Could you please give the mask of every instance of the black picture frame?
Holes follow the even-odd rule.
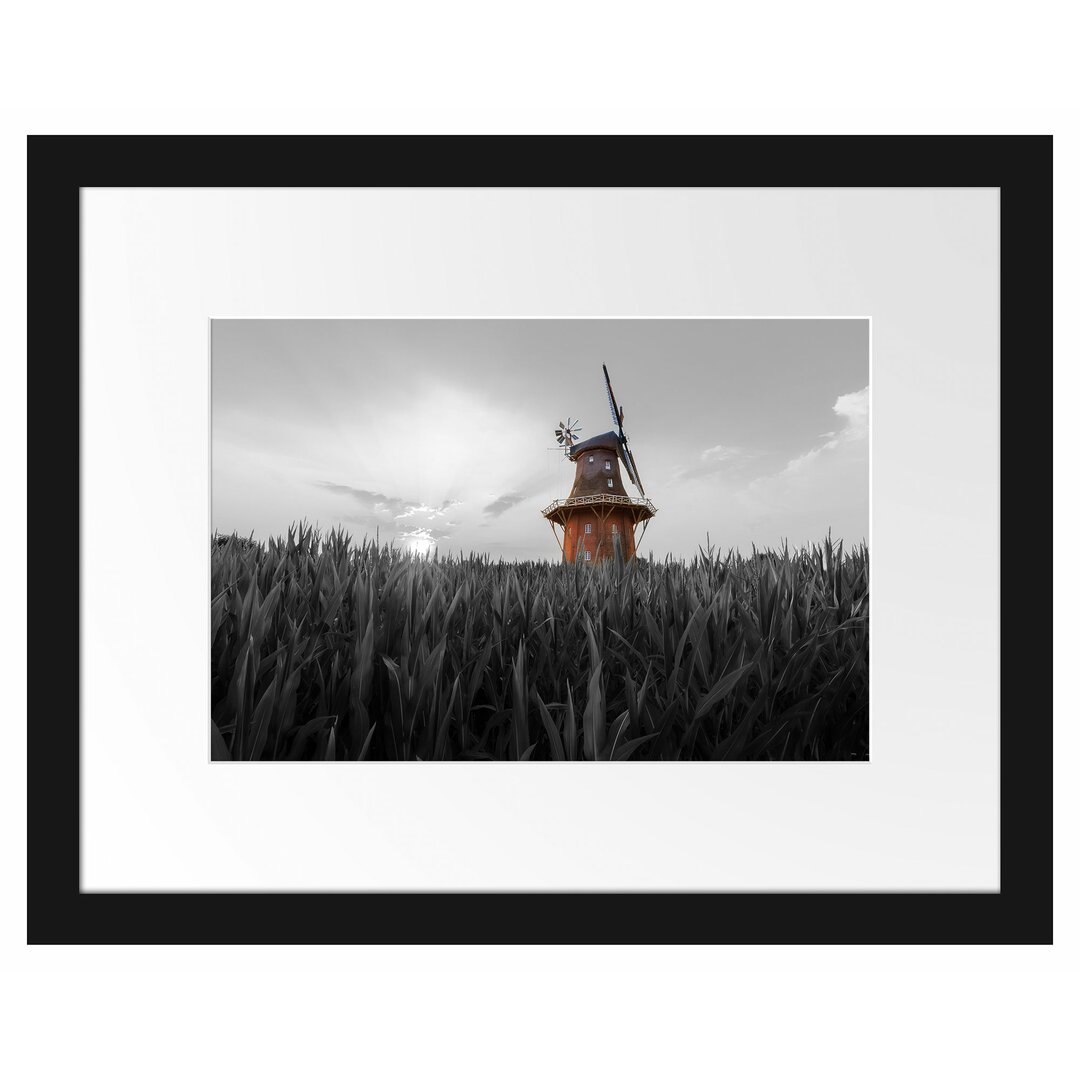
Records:
[[[753,943],[1049,943],[1052,939],[1052,811],[1051,590],[1029,588],[1031,544],[1048,561],[1052,539],[1052,140],[1050,136],[462,137],[29,136],[28,144],[28,574],[28,942],[33,943]],[[998,187],[1001,193],[1001,674],[1001,887],[999,893],[202,893],[82,893],[79,886],[80,189],[92,186],[589,186]]]

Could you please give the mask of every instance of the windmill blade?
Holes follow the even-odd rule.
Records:
[[[645,498],[645,492],[637,470],[633,455],[624,438],[621,448],[622,456],[627,468],[629,476],[633,484]]]
[[[622,412],[618,407],[614,396],[609,375],[606,364],[602,365],[606,384],[606,390],[610,408],[614,424],[618,426],[618,433],[621,438],[623,436],[622,419]]]
[[[629,481],[640,489],[634,470],[629,458],[625,444],[621,444],[619,448],[619,452],[623,465],[626,470]]]
[[[631,465],[633,469],[634,481],[635,485],[644,497],[645,493],[643,485],[641,481],[640,476],[632,451],[626,445],[626,451],[630,460]]]

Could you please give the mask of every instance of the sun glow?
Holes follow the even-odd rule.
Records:
[[[401,535],[401,539],[404,550],[417,555],[426,556],[434,550],[436,541],[430,530],[423,528],[417,528]]]

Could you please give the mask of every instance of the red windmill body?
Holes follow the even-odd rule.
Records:
[[[605,364],[604,373],[608,399],[616,429],[576,444],[576,429],[569,420],[556,429],[557,440],[576,467],[575,480],[568,498],[556,500],[542,511],[558,540],[557,525],[563,528],[561,543],[564,560],[595,562],[616,557],[627,559],[635,557],[638,542],[635,530],[641,525],[642,533],[658,510],[646,497],[623,427],[623,411],[617,406]],[[640,498],[629,497],[623,485],[620,463],[625,467],[630,480],[640,493]]]

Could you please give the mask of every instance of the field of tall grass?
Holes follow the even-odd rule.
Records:
[[[423,558],[383,545],[302,527],[264,545],[233,537],[214,537],[211,558],[212,757],[216,760],[867,760],[869,737],[869,555],[864,545],[848,552],[828,541],[804,550],[721,555],[709,547],[689,562],[637,560],[626,565],[494,561],[480,556]]]

